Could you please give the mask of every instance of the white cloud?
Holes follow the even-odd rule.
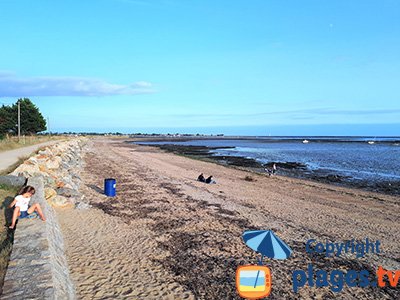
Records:
[[[122,95],[130,95],[151,93],[155,92],[151,83],[144,81],[140,81],[126,85],[109,83],[104,80],[91,78],[69,77],[18,77],[9,72],[0,72],[0,97],[57,96],[99,96]]]
[[[147,88],[151,88],[152,86],[153,85],[149,82],[143,81],[139,81],[134,84],[138,87]]]

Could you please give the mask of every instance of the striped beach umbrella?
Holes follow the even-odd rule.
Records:
[[[264,256],[274,259],[285,259],[289,258],[293,251],[278,237],[270,230],[258,230],[254,231],[245,231],[242,236],[244,241],[250,248]]]
[[[270,230],[257,230],[255,231],[245,231],[242,236],[245,244],[255,251],[261,254],[260,265],[262,265],[262,261],[264,256],[275,259],[288,259],[293,251],[279,238]],[[257,286],[260,271],[258,271],[255,279],[254,288]]]

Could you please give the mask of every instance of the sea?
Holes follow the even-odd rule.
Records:
[[[400,182],[400,137],[298,137],[256,137],[212,139],[189,139],[182,141],[177,140],[140,143],[149,145],[168,144],[191,146],[204,146],[216,148],[211,150],[212,155],[235,156],[250,158],[262,163],[281,162],[297,162],[305,165],[307,174],[334,174],[355,182],[367,182],[390,184],[390,182]]]

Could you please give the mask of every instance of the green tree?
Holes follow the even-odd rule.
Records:
[[[20,102],[21,118],[21,134],[35,134],[39,132],[47,130],[46,122],[43,116],[35,104],[34,105],[29,98],[25,98],[23,99],[19,99],[16,104],[14,104],[16,112],[18,109],[18,102]]]
[[[27,98],[19,99],[16,103],[11,106],[5,106],[3,105],[0,109],[0,134],[10,133],[17,134],[18,132],[18,127],[16,126],[18,121],[18,102],[20,103],[21,119],[21,134],[25,135],[30,134],[35,134],[39,132],[43,131],[47,129],[45,120],[43,116],[40,112],[38,108],[33,104],[31,100]]]
[[[10,106],[1,105],[0,110],[0,137],[4,137],[5,134],[14,132],[14,130],[16,127],[16,123],[13,117],[14,113],[13,112],[13,108]]]

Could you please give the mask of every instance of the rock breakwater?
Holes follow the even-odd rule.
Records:
[[[49,146],[39,150],[37,154],[24,161],[21,165],[14,170],[11,175],[26,177],[37,177],[42,179],[44,183],[44,195],[49,204],[54,207],[58,207],[75,206],[83,199],[79,192],[79,188],[81,183],[80,172],[83,166],[82,151],[87,139],[82,138],[61,142],[55,145]]]

